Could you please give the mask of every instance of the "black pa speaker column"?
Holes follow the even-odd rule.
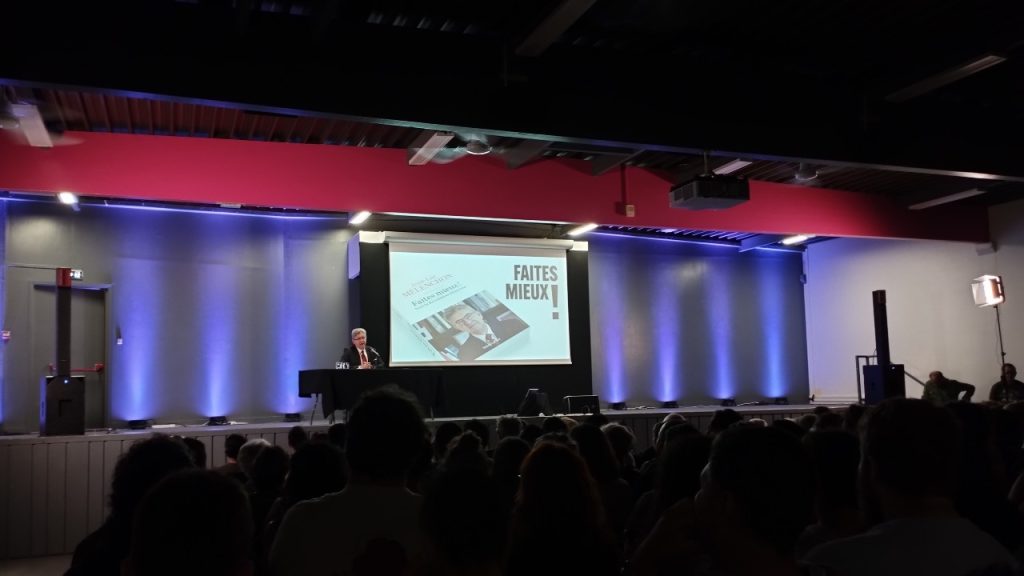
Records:
[[[905,397],[905,379],[904,364],[891,364],[887,318],[886,295],[885,290],[877,290],[872,292],[875,337],[877,361],[877,365],[865,365],[863,369],[865,402],[870,405],[877,404],[886,398]]]
[[[83,435],[85,431],[85,419],[84,376],[71,376],[71,269],[58,267],[56,281],[56,375],[44,377],[41,385],[40,434],[44,436],[59,435]]]

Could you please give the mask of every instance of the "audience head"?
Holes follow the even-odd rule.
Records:
[[[542,441],[531,451],[522,464],[519,496],[516,508],[516,516],[521,528],[534,529],[541,533],[554,534],[562,532],[569,526],[577,523],[589,528],[604,524],[604,513],[594,484],[583,460],[574,450],[565,445],[553,442]]]
[[[727,429],[734,424],[743,420],[742,416],[733,409],[728,408],[724,409],[716,410],[709,424],[708,435],[713,437]]]
[[[800,417],[797,422],[805,431],[809,431],[814,428],[817,422],[818,416],[812,413],[813,414],[805,414]]]
[[[908,399],[888,399],[877,406],[863,419],[861,440],[861,458],[862,490],[873,506],[875,499],[885,495],[902,500],[935,498],[952,499],[955,493],[960,456],[960,432],[951,412],[922,400]]]
[[[300,446],[309,440],[309,436],[304,428],[300,425],[295,425],[289,430],[288,437],[288,444],[290,449],[294,452]]]
[[[470,468],[486,472],[490,472],[490,463],[483,451],[483,446],[481,441],[474,432],[467,430],[453,440],[443,464],[444,469]]]
[[[238,462],[242,471],[248,479],[252,479],[252,468],[254,463],[260,452],[271,445],[269,441],[259,438],[248,440],[239,451],[238,456]]]
[[[526,424],[520,434],[520,438],[529,444],[527,445],[533,446],[536,442],[544,433],[542,428],[535,424]]]
[[[563,418],[555,416],[549,416],[544,419],[541,426],[542,434],[557,433],[567,434],[569,429],[567,424]]]
[[[344,452],[347,439],[347,424],[343,422],[337,422],[329,427],[327,431],[328,439],[329,442]]]
[[[824,414],[832,412],[831,408],[823,405],[819,405],[814,407],[812,413],[816,416],[820,416]]]
[[[192,456],[195,467],[200,468],[207,468],[207,454],[206,445],[201,441],[193,437],[184,437],[182,440]]]
[[[504,553],[507,536],[507,505],[501,497],[495,481],[486,470],[478,467],[451,467],[447,465],[426,485],[420,516],[421,525],[428,544],[427,562],[438,574],[481,574],[494,573],[499,566]],[[480,442],[473,432],[466,432],[459,437],[458,444],[474,440],[479,454]],[[508,441],[523,442],[517,438],[507,438],[499,443],[499,447]],[[457,456],[458,449],[453,449],[447,460]]]
[[[857,472],[860,458],[859,438],[844,430],[824,430],[814,432],[804,437],[803,442],[810,458],[817,486],[816,495],[816,504],[819,522],[826,520],[834,511],[858,508]]]
[[[778,419],[772,422],[772,427],[781,429],[793,434],[799,438],[804,436],[808,431],[799,424],[791,419],[783,418],[782,419]]]
[[[664,451],[659,458],[655,481],[655,489],[656,505],[659,512],[663,511],[684,498],[693,498],[700,488],[701,473],[708,462],[712,443],[710,438],[699,434],[693,435],[689,434],[671,438],[668,442]]]
[[[219,576],[251,574],[250,550],[252,545],[253,525],[246,497],[236,482],[213,471],[191,470],[176,473],[164,479],[143,499],[135,516],[130,553],[124,564],[123,573],[135,576],[177,576],[183,574]]]
[[[599,428],[606,425],[610,422],[607,416],[598,412],[599,413],[593,413],[585,417],[584,422],[582,423],[596,426]]]
[[[453,422],[442,422],[435,430],[433,436],[434,459],[438,462],[442,462],[447,453],[448,447],[452,440],[462,433],[461,427],[457,424]]]
[[[565,424],[567,432],[571,430],[578,425],[578,422],[573,418],[566,416],[561,417],[561,418]]]
[[[346,454],[353,477],[374,483],[398,481],[404,482],[409,471],[418,457],[425,438],[428,433],[418,408],[409,395],[395,388],[382,388],[364,395],[353,408],[348,422],[349,428]]]
[[[289,457],[287,452],[279,446],[269,446],[262,450],[256,458],[253,464],[251,479],[256,491],[273,494],[279,493],[283,489],[289,466]]]
[[[868,410],[864,405],[858,404],[850,404],[847,408],[843,416],[843,429],[854,434],[859,434],[859,423]]]
[[[326,443],[330,443],[330,439],[326,431],[316,431],[310,435],[308,442]]]
[[[285,493],[289,503],[293,503],[319,497],[329,493],[340,491],[345,487],[347,477],[343,451],[329,443],[308,442],[299,448],[291,458],[285,484]]]
[[[614,423],[603,425],[602,430],[607,437],[619,463],[620,467],[624,469],[633,467],[632,457],[631,453],[635,439],[633,433],[627,428],[620,424]]]
[[[783,430],[771,427],[741,427],[727,430],[718,435],[712,447],[709,463],[702,474],[701,488],[695,500],[695,506],[701,527],[710,542],[713,554],[726,565],[734,555],[742,555],[746,549],[756,546],[760,549],[772,550],[782,558],[792,558],[797,539],[811,518],[812,490],[810,465],[798,438]]]
[[[581,424],[572,429],[570,436],[577,445],[579,454],[583,459],[593,479],[600,484],[614,482],[620,478],[620,471],[617,459],[607,438],[600,428],[594,425],[586,424]]]
[[[150,489],[165,477],[179,470],[194,468],[194,461],[191,454],[182,442],[163,435],[154,435],[149,438],[136,442],[120,457],[115,466],[113,474],[110,497],[111,518],[129,525],[136,508],[143,497]]]
[[[495,450],[493,462],[493,474],[496,480],[503,481],[518,478],[522,463],[531,450],[531,446],[526,441],[516,437],[509,437],[501,440]]]
[[[464,430],[473,432],[478,438],[482,446],[485,451],[490,447],[490,431],[487,425],[483,422],[477,419],[473,419],[465,423]]]
[[[232,433],[225,440],[224,448],[226,457],[228,460],[237,461],[238,455],[241,448],[246,442],[245,436],[237,433]]]
[[[523,423],[519,418],[515,416],[506,415],[500,417],[497,421],[497,437],[499,441],[508,437],[518,437],[522,431]]]
[[[840,430],[843,426],[843,418],[839,413],[833,412],[827,412],[819,415],[813,429],[817,431],[826,430]]]

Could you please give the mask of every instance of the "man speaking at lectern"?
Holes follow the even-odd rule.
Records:
[[[385,367],[385,362],[379,353],[373,348],[367,345],[367,333],[365,329],[361,328],[357,328],[351,331],[352,347],[344,349],[340,362],[347,363],[350,368],[357,369],[366,369],[381,368]]]

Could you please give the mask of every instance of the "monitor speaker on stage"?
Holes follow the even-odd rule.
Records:
[[[566,414],[595,414],[600,413],[600,408],[599,397],[595,395],[578,395],[576,396],[567,396],[563,398],[566,404]]]
[[[527,392],[518,409],[517,416],[528,416],[551,415],[552,413],[547,394],[542,392],[536,388],[530,388]]]
[[[889,364],[888,370],[883,371],[882,365],[863,365],[864,389],[864,400],[867,405],[875,405],[889,398],[905,398],[905,368],[903,364]]]

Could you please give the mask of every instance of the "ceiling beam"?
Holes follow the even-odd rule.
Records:
[[[740,244],[739,252],[744,252],[779,242],[787,236],[779,234],[760,234],[741,240]]]
[[[515,52],[517,56],[536,57],[541,55],[556,41],[588,10],[592,7],[596,0],[564,0],[536,27],[535,27],[517,47]]]
[[[1005,61],[1006,57],[994,54],[983,54],[960,64],[924,78],[905,87],[895,91],[886,96],[885,100],[895,103],[902,103],[968,77]]]
[[[503,150],[501,156],[504,160],[508,169],[517,169],[535,159],[545,150],[550,147],[552,142],[536,140],[524,140],[517,145]]]
[[[627,154],[618,154],[595,156],[591,161],[591,167],[592,175],[599,176],[604,174],[634,159],[643,153],[645,150],[638,150]]]

